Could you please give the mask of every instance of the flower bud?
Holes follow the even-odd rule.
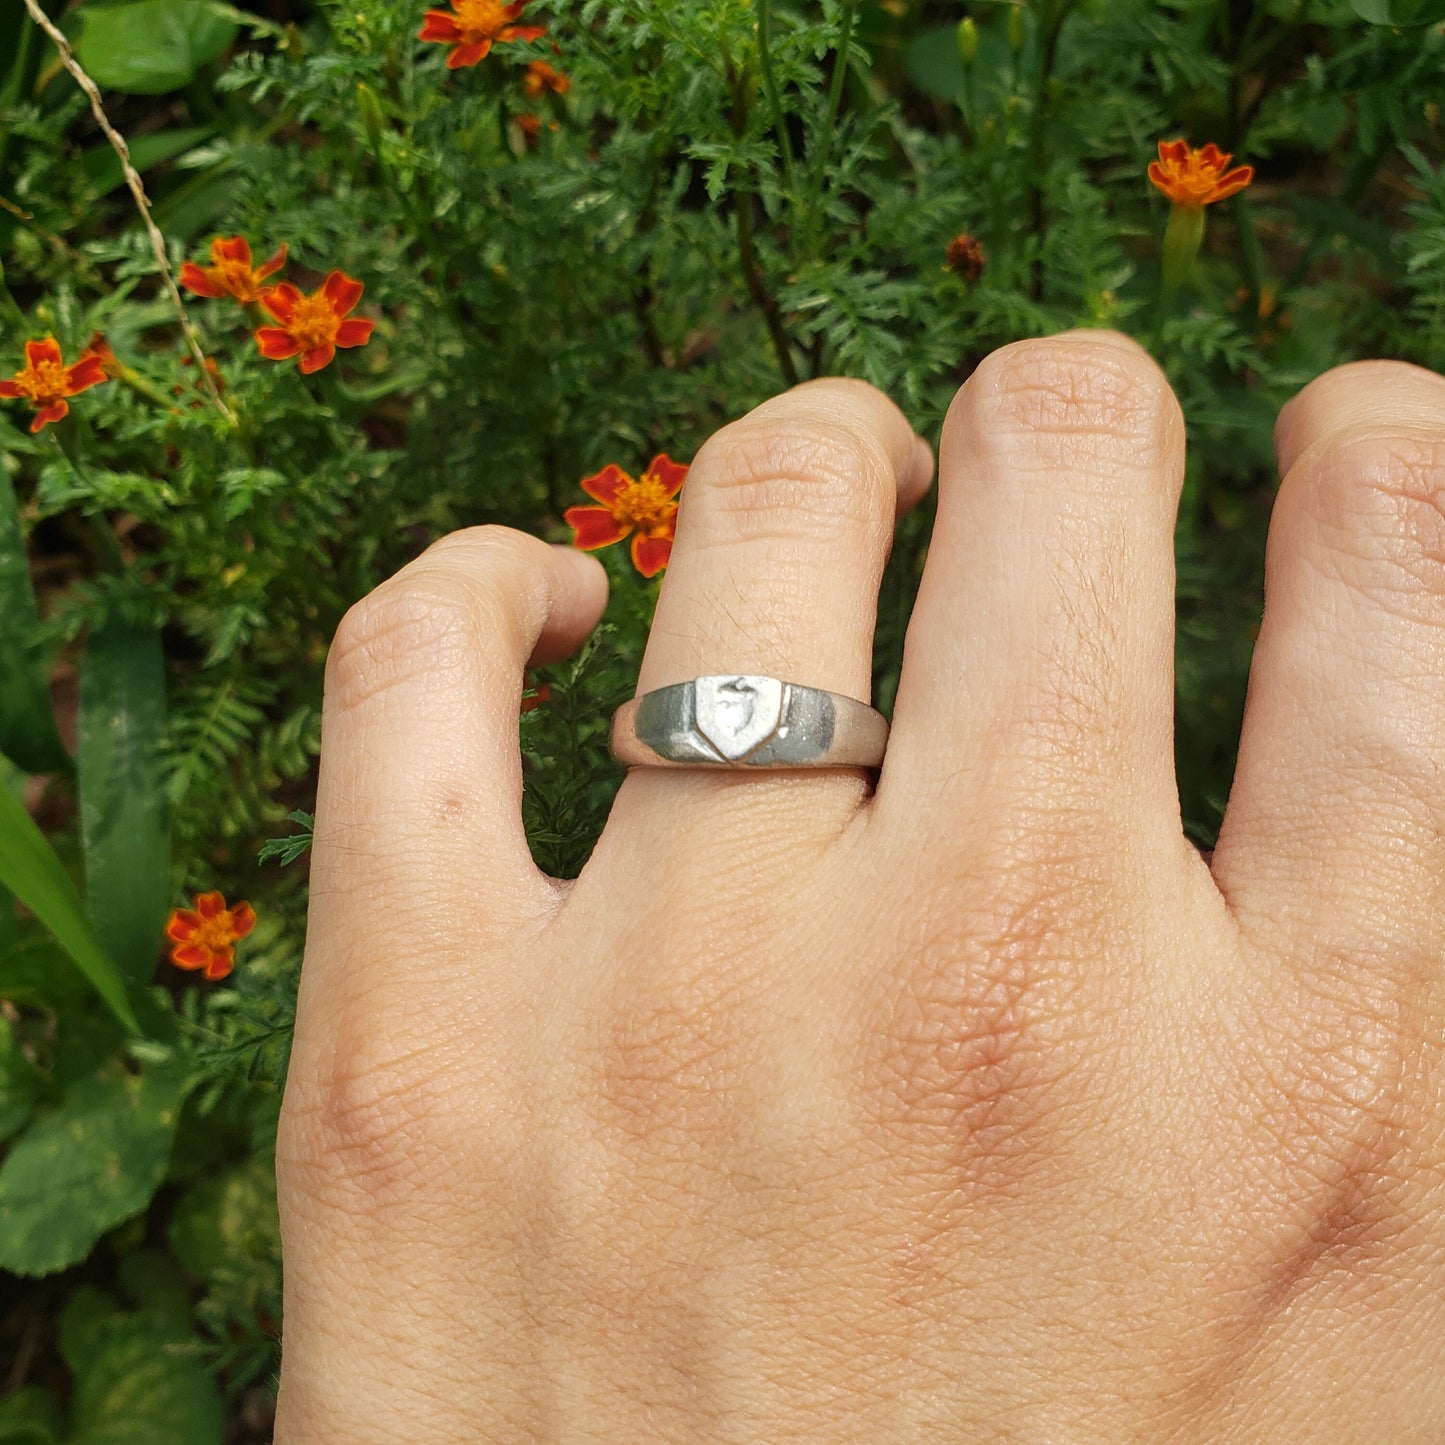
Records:
[[[379,153],[381,146],[383,119],[379,101],[375,93],[364,81],[359,81],[356,88],[356,103],[366,136],[373,152]]]
[[[1016,53],[1023,49],[1025,38],[1025,19],[1022,4],[1015,3],[1010,6],[1007,27],[1009,45]]]
[[[978,55],[979,37],[977,26],[972,17],[965,16],[959,23],[957,30],[957,41],[959,54],[963,64],[967,68],[974,64]]]

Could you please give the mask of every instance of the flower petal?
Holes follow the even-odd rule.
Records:
[[[196,910],[203,919],[209,921],[216,919],[225,911],[225,902],[224,895],[218,891],[210,891],[196,896]]]
[[[297,306],[302,299],[302,293],[291,282],[280,282],[260,293],[258,300],[265,310],[277,320],[285,324],[290,322]]]
[[[306,374],[310,374],[323,368],[331,362],[335,355],[336,349],[335,344],[327,343],[305,352],[298,363],[300,371]]]
[[[1220,200],[1233,195],[1250,185],[1255,172],[1252,166],[1241,166],[1224,174],[1216,184],[1211,199]]]
[[[295,340],[288,331],[274,327],[260,327],[255,333],[259,351],[266,359],[285,360],[297,355],[302,349],[300,343]]]
[[[283,243],[273,255],[264,262],[261,267],[254,272],[255,280],[263,280],[278,271],[284,264],[287,258],[288,250],[288,243]]]
[[[60,421],[69,414],[70,409],[66,401],[58,399],[38,411],[31,424],[29,429],[32,434],[38,433],[47,424]]]
[[[676,496],[685,481],[688,471],[687,465],[675,462],[665,454],[658,454],[649,464],[647,471],[663,484],[665,496],[670,497]]]
[[[67,395],[74,395],[107,380],[104,362],[100,356],[93,354],[87,354],[66,370]]]
[[[458,44],[448,57],[446,63],[446,68],[453,70],[477,65],[490,51],[492,42],[488,39],[474,44]]]
[[[212,280],[206,271],[193,262],[188,261],[182,264],[178,279],[180,285],[195,294],[210,298],[218,298],[226,294],[225,290]]]
[[[171,914],[165,927],[165,935],[173,941],[185,943],[190,940],[203,923],[199,914],[189,909],[174,909]]]
[[[62,364],[62,356],[59,344],[52,336],[37,340],[29,340],[24,344],[28,367],[34,369],[47,362],[57,365]]]
[[[181,944],[171,950],[171,960],[177,967],[188,970],[193,970],[207,967],[212,960],[213,950],[204,945],[190,944]]]
[[[496,38],[500,41],[530,41],[538,38],[546,33],[546,26],[508,26],[501,30]]]
[[[565,510],[564,519],[575,531],[573,545],[584,550],[593,550],[622,540],[632,529],[628,524],[620,522],[608,509],[580,506]]]
[[[205,968],[204,977],[211,980],[216,980],[226,977],[234,970],[234,951],[229,948],[214,951],[210,960]]]
[[[1186,139],[1177,139],[1169,142],[1161,141],[1158,145],[1158,154],[1161,161],[1171,164],[1181,164],[1186,160],[1189,148]]]
[[[597,500],[606,504],[614,502],[620,494],[633,484],[633,479],[616,465],[611,464],[598,473],[582,480],[579,484],[583,491]]]
[[[218,236],[212,240],[211,249],[213,260],[217,262],[240,262],[250,269],[252,262],[252,254],[248,241],[240,235],[227,238]]]
[[[633,538],[631,549],[632,560],[638,571],[645,577],[651,578],[664,569],[668,562],[673,543],[671,536],[657,537],[647,537],[639,534]]]
[[[332,270],[323,283],[321,290],[339,318],[346,315],[356,306],[364,290],[364,284],[340,270]]]
[[[418,33],[417,38],[422,40],[452,43],[459,40],[461,32],[453,16],[439,10],[430,10],[425,13],[423,27]]]
[[[346,348],[362,346],[368,342],[376,324],[373,320],[359,318],[349,318],[340,323],[333,343],[338,347]]]
[[[0,398],[15,398],[23,395],[22,390],[18,382],[14,380],[0,380]]]
[[[256,914],[249,902],[240,901],[231,909],[232,921],[232,931],[235,938],[239,940],[247,936],[254,928],[256,921]]]

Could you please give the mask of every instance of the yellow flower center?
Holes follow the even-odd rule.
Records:
[[[52,403],[65,397],[70,392],[66,369],[62,364],[43,359],[38,365],[28,366],[14,378],[23,396],[38,403]]]
[[[666,528],[671,522],[678,508],[676,497],[667,497],[664,483],[650,470],[640,478],[629,482],[619,493],[610,508],[617,520],[630,525],[647,535]]]
[[[1207,198],[1215,188],[1223,169],[1204,160],[1199,153],[1191,152],[1184,161],[1167,165],[1165,169],[1171,182],[1192,197]]]
[[[218,953],[224,953],[238,941],[231,910],[224,910],[215,918],[202,920],[189,942],[192,945],[203,947]]]
[[[216,282],[242,302],[255,300],[257,292],[256,280],[251,266],[241,259],[226,259],[209,268]]]
[[[303,351],[310,351],[334,343],[340,324],[340,319],[328,298],[322,293],[310,296],[303,296],[297,303],[292,317],[285,328]]]
[[[475,44],[495,37],[512,22],[508,14],[509,5],[499,0],[452,0],[457,25],[462,32],[462,43]]]

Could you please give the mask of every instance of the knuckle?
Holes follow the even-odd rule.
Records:
[[[1277,431],[1287,416],[1299,412],[1327,415],[1355,405],[1362,396],[1388,397],[1433,388],[1439,394],[1445,394],[1445,378],[1416,364],[1394,359],[1364,359],[1345,363],[1332,368],[1309,381],[1281,410]]]
[[[1179,404],[1162,370],[1140,346],[1101,334],[1075,333],[1012,343],[987,356],[959,392],[945,424],[946,434],[969,422],[985,421],[987,429],[1044,440],[1088,436],[1112,443],[1135,461],[1141,448],[1156,456],[1174,436],[1183,434],[1183,420]]]
[[[1423,601],[1433,597],[1445,604],[1445,426],[1404,429],[1354,428],[1317,442],[1302,455],[1281,490],[1281,506],[1304,514],[1324,545],[1325,564],[1342,579],[1384,605],[1420,618]],[[1445,610],[1437,605],[1435,619],[1445,624]]]
[[[411,1211],[428,1201],[439,1204],[455,1186],[456,1149],[461,1117],[449,1071],[438,1067],[428,1047],[403,1048],[357,1029],[338,1042],[323,1065],[312,1064],[287,1083],[277,1141],[278,1168],[307,1195],[349,1216],[370,1219]],[[468,1146],[476,1145],[477,1111],[466,1111]]]
[[[705,443],[692,467],[692,499],[706,498],[706,510],[722,523],[729,539],[823,530],[833,534],[862,530],[877,534],[891,528],[897,490],[891,462],[883,443],[867,429],[839,418],[803,415],[786,418],[745,417],[721,429]]]
[[[341,621],[327,659],[326,684],[329,699],[342,710],[349,710],[423,673],[465,666],[473,655],[477,637],[509,636],[517,627],[508,604],[508,589],[496,577],[482,581],[431,564],[402,572],[351,607]]]

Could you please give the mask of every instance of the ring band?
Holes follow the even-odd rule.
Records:
[[[889,726],[882,714],[857,699],[764,676],[722,675],[702,677],[650,692],[621,706],[612,719],[611,750],[614,759],[628,766],[776,769],[835,767],[878,768],[882,763]]]

